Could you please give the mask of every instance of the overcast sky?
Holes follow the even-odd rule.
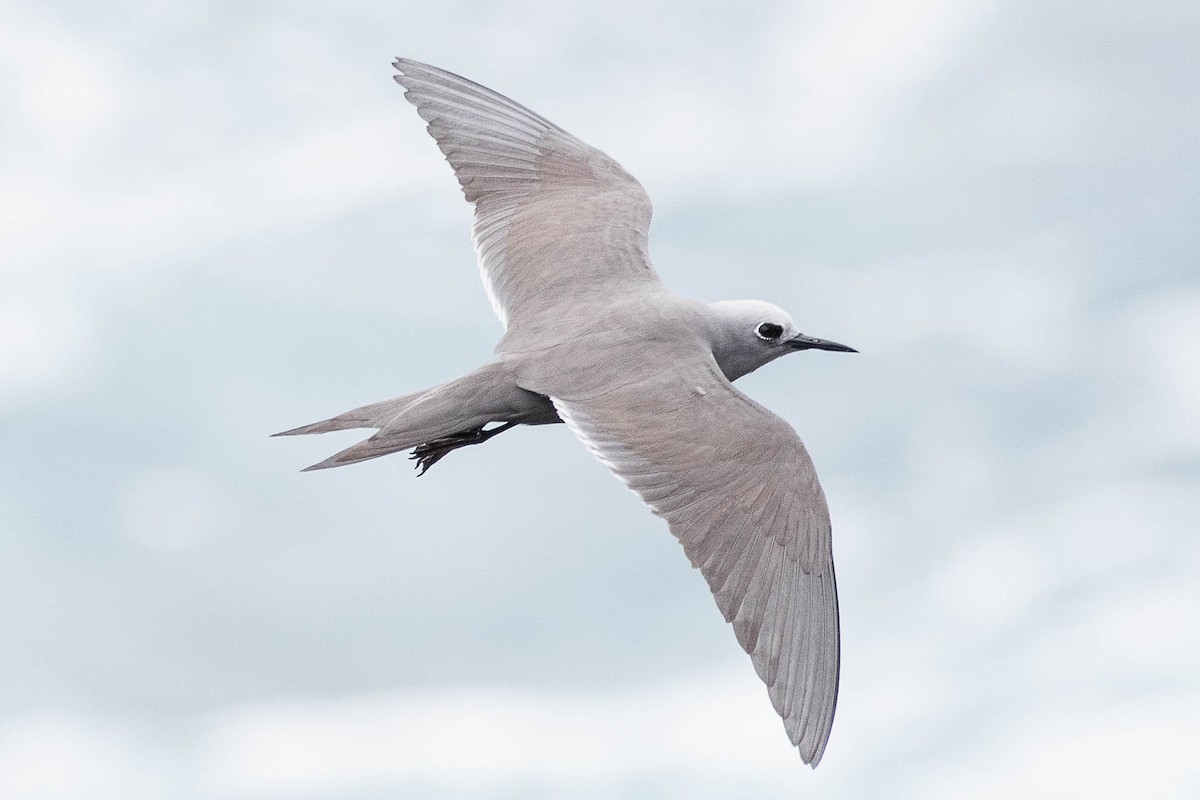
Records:
[[[1200,12],[1194,2],[673,2],[5,3],[0,44],[0,796],[13,800],[374,800],[378,798],[941,798],[1200,797],[1200,274]],[[840,708],[818,771],[803,768],[751,667],[674,538],[561,426],[520,431],[450,456],[419,480],[403,456],[310,475],[297,470],[355,442],[355,433],[272,441],[267,434],[450,379],[485,361],[501,332],[479,283],[469,238],[470,210],[424,126],[389,76],[397,54],[437,64],[502,91],[612,155],[641,180],[656,204],[651,256],[672,289],[702,300],[760,297],[787,308],[806,332],[857,346],[859,356],[812,352],[776,363],[738,385],[791,422],[811,450],[832,508],[844,643]]]

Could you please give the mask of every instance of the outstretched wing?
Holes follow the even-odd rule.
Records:
[[[628,365],[644,365],[629,383],[608,389],[595,385],[578,396],[553,396],[560,415],[598,458],[667,522],[691,561],[703,573],[723,615],[750,656],[791,739],[806,763],[818,764],[828,740],[837,698],[840,648],[837,602],[828,508],[811,461],[800,439],[787,423],[731,386],[708,353],[680,357],[679,349],[660,358],[610,352],[608,356]]]
[[[544,330],[556,326],[558,303],[576,305],[590,298],[609,298],[659,280],[650,266],[647,246],[652,204],[640,184],[614,160],[514,101],[457,75],[408,59],[396,59],[396,81],[402,86],[452,167],[468,201],[475,205],[473,237],[484,282],[494,309],[512,336],[523,328]]]

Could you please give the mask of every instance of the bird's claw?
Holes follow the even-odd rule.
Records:
[[[414,467],[419,470],[418,476],[423,475],[430,467],[456,448],[481,442],[482,427],[461,433],[433,440],[415,447],[409,458],[417,462]]]

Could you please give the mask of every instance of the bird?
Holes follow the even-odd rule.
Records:
[[[562,423],[662,520],[706,580],[720,611],[750,659],[802,760],[815,768],[826,750],[837,703],[840,666],[840,627],[828,505],[808,452],[791,425],[735,388],[732,382],[785,355],[807,350],[858,352],[849,346],[804,334],[782,308],[756,299],[703,303],[670,293],[651,265],[648,249],[651,203],[641,184],[612,158],[504,95],[448,71],[406,58],[397,58],[394,76],[444,155],[474,211],[472,236],[485,290],[505,329],[491,360],[455,380],[273,435],[285,436],[374,428],[373,436],[305,469],[323,471],[410,449],[420,475],[454,450],[479,444],[521,426]]]

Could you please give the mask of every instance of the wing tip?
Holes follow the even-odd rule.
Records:
[[[806,747],[802,744],[797,745],[801,759],[806,764],[812,769],[816,769],[822,760],[828,743],[829,735],[828,728],[817,741]]]
[[[436,73],[445,71],[424,63],[403,57],[395,57],[391,64],[396,71],[397,74],[392,75],[393,80],[407,89],[403,79],[409,77],[415,77],[417,73],[424,72],[436,74]]]

